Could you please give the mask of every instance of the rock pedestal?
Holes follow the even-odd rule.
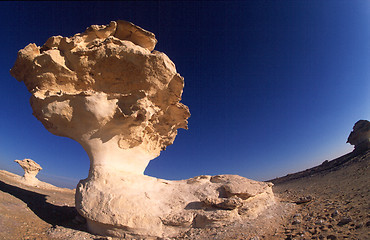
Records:
[[[23,179],[26,184],[33,185],[38,185],[36,184],[40,181],[36,178],[36,176],[41,169],[42,171],[42,167],[34,161],[30,159],[26,159],[22,160],[13,160],[20,165],[25,172],[23,176]]]
[[[184,84],[183,78],[177,73],[174,63],[163,53],[153,50],[157,41],[153,34],[128,22],[118,20],[104,26],[93,25],[83,33],[68,37],[56,36],[49,38],[41,48],[32,43],[19,51],[17,60],[10,73],[19,81],[23,81],[32,94],[31,103],[34,115],[53,134],[72,138],[81,144],[90,157],[90,168],[88,178],[80,181],[76,190],[76,208],[87,220],[89,230],[94,233],[116,236],[142,236],[173,237],[192,227],[202,227],[218,226],[247,218],[253,218],[269,205],[274,204],[274,199],[270,184],[258,182],[234,175],[203,176],[181,181],[169,181],[142,175],[149,162],[175,140],[178,128],[187,128],[187,119],[190,115],[188,108],[180,102]]]

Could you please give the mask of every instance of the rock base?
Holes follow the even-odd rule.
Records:
[[[234,175],[200,176],[186,180],[176,181],[169,181],[142,175],[116,175],[111,173],[103,178],[91,176],[78,184],[76,195],[76,207],[80,214],[86,218],[89,230],[95,234],[118,237],[134,236],[147,237],[175,237],[192,228],[201,228],[220,227],[233,222],[239,222],[256,218],[263,210],[276,203],[272,190],[272,184],[250,180],[240,176]]]

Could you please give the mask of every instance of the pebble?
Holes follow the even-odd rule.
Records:
[[[329,240],[335,240],[338,238],[334,235],[328,235],[326,238]]]
[[[291,223],[294,225],[300,224],[301,222],[301,220],[297,219],[296,219]]]
[[[345,217],[343,218],[338,222],[338,226],[342,226],[347,224],[351,222],[353,220],[349,217]]]
[[[335,217],[339,215],[339,211],[337,210],[336,210],[330,215],[333,217]]]
[[[321,225],[325,222],[321,219],[320,219],[314,223],[317,225]]]
[[[310,196],[307,196],[299,198],[299,200],[294,203],[299,204],[307,203],[313,200],[314,199]]]

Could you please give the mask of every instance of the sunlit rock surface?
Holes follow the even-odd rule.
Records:
[[[358,151],[363,151],[369,149],[370,149],[370,122],[366,120],[360,120],[354,124],[353,130],[350,134],[348,138],[347,143],[351,143],[350,144],[355,146],[355,150]]]
[[[206,227],[221,226],[228,223],[256,217],[261,211],[275,202],[271,184],[251,180],[235,175],[202,176],[180,181],[169,181],[142,175],[150,160],[159,155],[161,151],[174,142],[178,128],[187,128],[187,119],[190,115],[188,108],[180,102],[184,84],[183,78],[176,71],[174,63],[163,53],[153,50],[157,41],[153,34],[125,21],[113,21],[109,25],[103,26],[92,25],[83,33],[68,37],[57,36],[49,38],[41,48],[32,43],[19,51],[17,60],[11,71],[13,76],[24,83],[32,94],[31,105],[36,116],[50,132],[57,135],[72,138],[81,144],[90,157],[90,168],[88,178],[80,181],[77,187],[76,198],[76,208],[87,220],[89,230],[94,233],[123,237],[142,236],[173,237],[192,227]]]
[[[33,185],[38,185],[36,184],[40,181],[36,178],[36,176],[41,169],[42,171],[42,167],[39,164],[34,161],[30,159],[26,159],[22,160],[13,160],[21,166],[24,171],[23,180],[24,180],[26,184]]]

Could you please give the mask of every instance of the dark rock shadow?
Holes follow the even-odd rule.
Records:
[[[46,222],[50,224],[54,227],[58,225],[64,227],[87,232],[85,225],[76,223],[73,221],[78,214],[78,213],[74,207],[63,206],[59,206],[51,204],[46,201],[46,195],[41,194],[14,186],[7,184],[0,180],[0,191],[10,194],[27,204],[27,207],[31,210],[41,219]]]
[[[195,210],[204,208],[204,204],[201,202],[191,202],[187,204],[185,208],[187,210],[193,210],[191,209]]]

